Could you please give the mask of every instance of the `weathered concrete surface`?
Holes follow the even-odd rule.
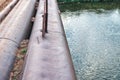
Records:
[[[0,25],[2,21],[8,14],[13,8],[16,4],[17,4],[18,0],[12,0],[12,2],[11,2],[7,5],[6,6],[1,12],[0,10]]]
[[[10,71],[13,65],[12,65],[14,61],[15,55],[16,50],[20,43],[23,38],[24,40],[24,38],[27,33],[26,33],[29,29],[30,27],[29,26],[31,19],[33,13],[36,0],[21,0],[9,14],[5,19],[0,25],[0,80],[8,80],[9,78]]]
[[[48,0],[48,33],[46,33],[44,38],[42,38],[42,33],[41,31],[42,27],[42,23],[43,19],[42,16],[44,12],[44,0],[40,0],[40,2],[36,18],[35,23],[33,27],[32,35],[31,36],[29,45],[26,57],[25,68],[24,68],[22,80],[76,80],[75,74],[71,58],[70,53],[68,48],[68,44],[67,44],[65,35],[62,24],[61,25],[61,20],[58,12],[58,8],[56,2],[56,0]]]

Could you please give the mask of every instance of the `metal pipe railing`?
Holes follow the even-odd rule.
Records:
[[[48,32],[47,28],[48,16],[48,0],[45,0],[44,5],[44,10],[43,19],[43,23],[42,27],[43,25],[42,30],[42,37],[44,37],[46,32],[47,34]]]

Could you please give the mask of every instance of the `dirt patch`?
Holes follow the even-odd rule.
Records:
[[[20,46],[17,51],[16,56],[16,60],[15,61],[13,70],[11,71],[10,78],[9,80],[19,80],[20,75],[22,71],[24,61],[25,55],[27,51],[28,43],[30,41],[26,40],[23,40],[20,45]]]
[[[0,0],[0,11],[1,11],[13,0]]]

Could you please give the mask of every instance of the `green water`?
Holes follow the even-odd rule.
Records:
[[[75,3],[61,4],[59,4],[59,9],[60,7],[61,12],[69,11],[73,12],[77,10],[83,10],[88,9],[86,10],[90,9],[94,9],[97,10],[98,9],[102,9],[109,10],[119,8],[120,10],[120,1],[118,2],[96,2],[90,3],[92,2],[79,3],[81,2]]]
[[[73,63],[74,61],[74,66],[78,80],[120,80],[120,10],[118,9],[111,10],[107,11],[103,9],[100,9],[101,12],[99,13],[95,10],[84,10],[76,11],[72,12],[68,11],[62,13],[62,18],[69,46],[72,57]]]

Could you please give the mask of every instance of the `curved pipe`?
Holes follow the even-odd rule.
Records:
[[[42,35],[42,31],[41,33],[42,25],[42,16],[44,12],[44,0],[40,0],[40,3],[36,17],[32,32],[30,40],[28,47],[28,51],[27,52],[26,57],[23,74],[22,79],[23,80],[58,80],[76,80],[75,72],[73,66],[73,65],[70,54],[68,46],[62,24],[61,23],[60,17],[58,12],[58,8],[56,2],[56,0],[48,0],[48,34],[47,32],[43,38]]]
[[[34,9],[35,4],[36,0],[21,0],[9,14],[0,25],[0,80],[9,80],[9,75],[11,70],[13,66],[13,64],[16,54],[15,54],[18,47],[22,39],[24,39],[24,38],[27,33],[26,33],[29,29],[30,28],[29,25],[30,24],[32,15],[33,15]]]
[[[7,6],[6,7],[6,8],[1,11],[0,14],[0,24],[1,22],[7,15],[12,9],[16,4],[18,1],[19,0],[14,0]]]

